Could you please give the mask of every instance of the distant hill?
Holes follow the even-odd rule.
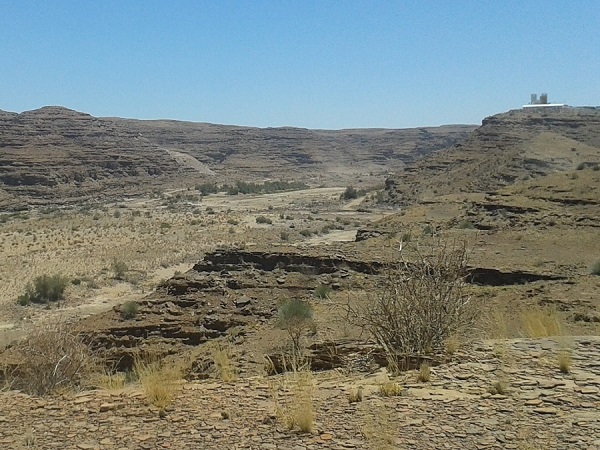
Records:
[[[158,188],[183,187],[212,180],[219,183],[234,180],[291,179],[304,181],[310,184],[342,185],[360,180],[381,180],[385,174],[402,169],[405,165],[438,151],[464,141],[476,127],[469,125],[456,125],[428,128],[400,129],[313,130],[296,128],[255,128],[164,120],[151,121],[113,118],[98,118],[62,107],[51,106],[18,114],[0,110],[0,208],[12,205],[62,201],[84,196],[132,195]]]
[[[480,126],[464,141],[409,165],[386,181],[386,200],[396,204],[409,204],[429,197],[462,192],[491,192],[514,183],[559,172],[571,171],[577,168],[600,163],[600,108],[586,108],[528,109],[511,111],[485,118]]]

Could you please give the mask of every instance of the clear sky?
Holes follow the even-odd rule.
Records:
[[[548,92],[550,101],[578,105],[600,105],[600,0],[419,0],[411,1],[295,0],[211,0],[72,0],[0,0],[0,109],[19,112],[47,105],[61,105],[94,115],[139,118],[162,118],[254,126],[295,126],[313,128],[387,127],[398,128],[456,123],[479,123],[483,117],[527,104],[531,93]]]

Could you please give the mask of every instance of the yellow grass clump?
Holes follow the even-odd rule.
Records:
[[[221,346],[218,346],[212,349],[211,354],[215,368],[216,374],[222,381],[226,382],[230,382],[234,381],[237,377],[237,372],[231,360],[229,348]]]
[[[272,394],[275,405],[276,416],[290,430],[297,430],[304,433],[309,433],[313,431],[314,427],[315,414],[313,402],[313,395],[314,387],[311,373],[307,371],[286,373],[283,377],[278,387],[272,386]],[[279,396],[280,392],[288,394],[284,397]]]
[[[535,307],[522,311],[521,318],[522,332],[526,337],[537,338],[552,336],[560,336],[563,332],[563,327],[562,322],[555,308],[545,308]]]
[[[138,358],[135,362],[134,371],[141,386],[148,402],[161,410],[163,410],[170,405],[176,396],[179,390],[179,382],[182,377],[182,371],[181,367],[174,365],[167,365],[162,361],[151,358]]]

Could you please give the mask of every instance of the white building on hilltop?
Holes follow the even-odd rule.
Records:
[[[552,107],[556,108],[561,107],[565,107],[568,105],[564,104],[552,103],[548,103],[548,93],[541,93],[538,100],[537,94],[533,93],[535,94],[531,94],[531,100],[529,104],[523,106],[523,108],[545,108]]]

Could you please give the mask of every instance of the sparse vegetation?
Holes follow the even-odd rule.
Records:
[[[167,364],[162,360],[150,357],[136,359],[134,369],[135,376],[141,385],[147,400],[151,404],[162,410],[169,406],[177,395],[179,388],[179,382],[182,376],[182,372],[181,367],[173,364]]]
[[[330,286],[324,284],[320,284],[315,288],[314,292],[314,296],[317,298],[322,299],[326,299],[330,297],[331,291],[332,291]]]
[[[403,390],[401,385],[393,381],[387,381],[380,384],[379,388],[379,392],[382,396],[386,397],[390,397],[399,396],[403,394]]]
[[[374,295],[359,308],[348,307],[349,318],[358,326],[364,327],[385,350],[391,363],[403,368],[403,360],[409,355],[426,354],[435,351],[443,351],[445,343],[450,336],[464,334],[466,330],[474,325],[479,311],[466,290],[464,277],[466,273],[468,254],[464,243],[451,244],[440,241],[430,248],[428,254],[424,254],[424,250],[417,246],[412,251],[413,260],[409,263],[401,253],[401,264],[388,269],[382,289]]]
[[[424,383],[430,381],[431,375],[431,370],[430,365],[426,362],[424,362],[420,364],[419,370],[417,376],[417,380]]]
[[[86,386],[95,370],[95,364],[90,351],[81,338],[67,323],[61,321],[50,324],[44,324],[34,329],[27,338],[8,350],[8,355],[13,362],[13,369],[6,376],[10,377],[9,383],[11,387],[33,395],[46,395],[61,391],[75,390]]]
[[[508,390],[508,383],[505,379],[501,379],[496,381],[488,388],[488,392],[494,395],[495,394],[502,395],[506,395],[506,394]]]
[[[271,219],[261,215],[256,217],[256,223],[259,224],[272,224],[272,220]]]
[[[557,358],[558,366],[561,373],[566,374],[570,373],[572,360],[571,353],[568,349],[561,349],[558,353]]]
[[[69,283],[69,279],[59,274],[53,275],[42,275],[36,278],[33,282],[27,285],[25,293],[18,298],[17,302],[21,305],[25,306],[31,303],[45,303],[58,301],[64,298],[64,292]]]
[[[590,272],[593,275],[600,275],[600,260],[599,258],[592,266]]]
[[[363,390],[364,392],[363,386],[359,386],[357,387],[352,389],[349,394],[349,403],[355,403],[362,402],[363,400]]]
[[[127,271],[129,270],[127,265],[124,261],[115,259],[112,263],[112,267],[114,274],[114,278],[118,280],[123,280]]]
[[[535,338],[554,336],[559,336],[563,334],[563,323],[555,308],[550,308],[534,307],[522,311],[521,318],[523,334],[528,337]]]
[[[280,305],[277,326],[287,332],[292,342],[292,364],[294,371],[298,367],[302,358],[302,350],[301,341],[302,335],[305,331],[313,326],[313,311],[311,306],[308,302],[298,299],[290,299],[285,301]]]
[[[230,382],[234,381],[237,377],[237,371],[232,363],[229,349],[227,347],[219,345],[214,347],[211,352],[216,374],[218,378],[225,382]]]
[[[121,307],[121,316],[123,319],[128,320],[132,319],[136,317],[139,311],[139,304],[135,301],[126,301]]]

